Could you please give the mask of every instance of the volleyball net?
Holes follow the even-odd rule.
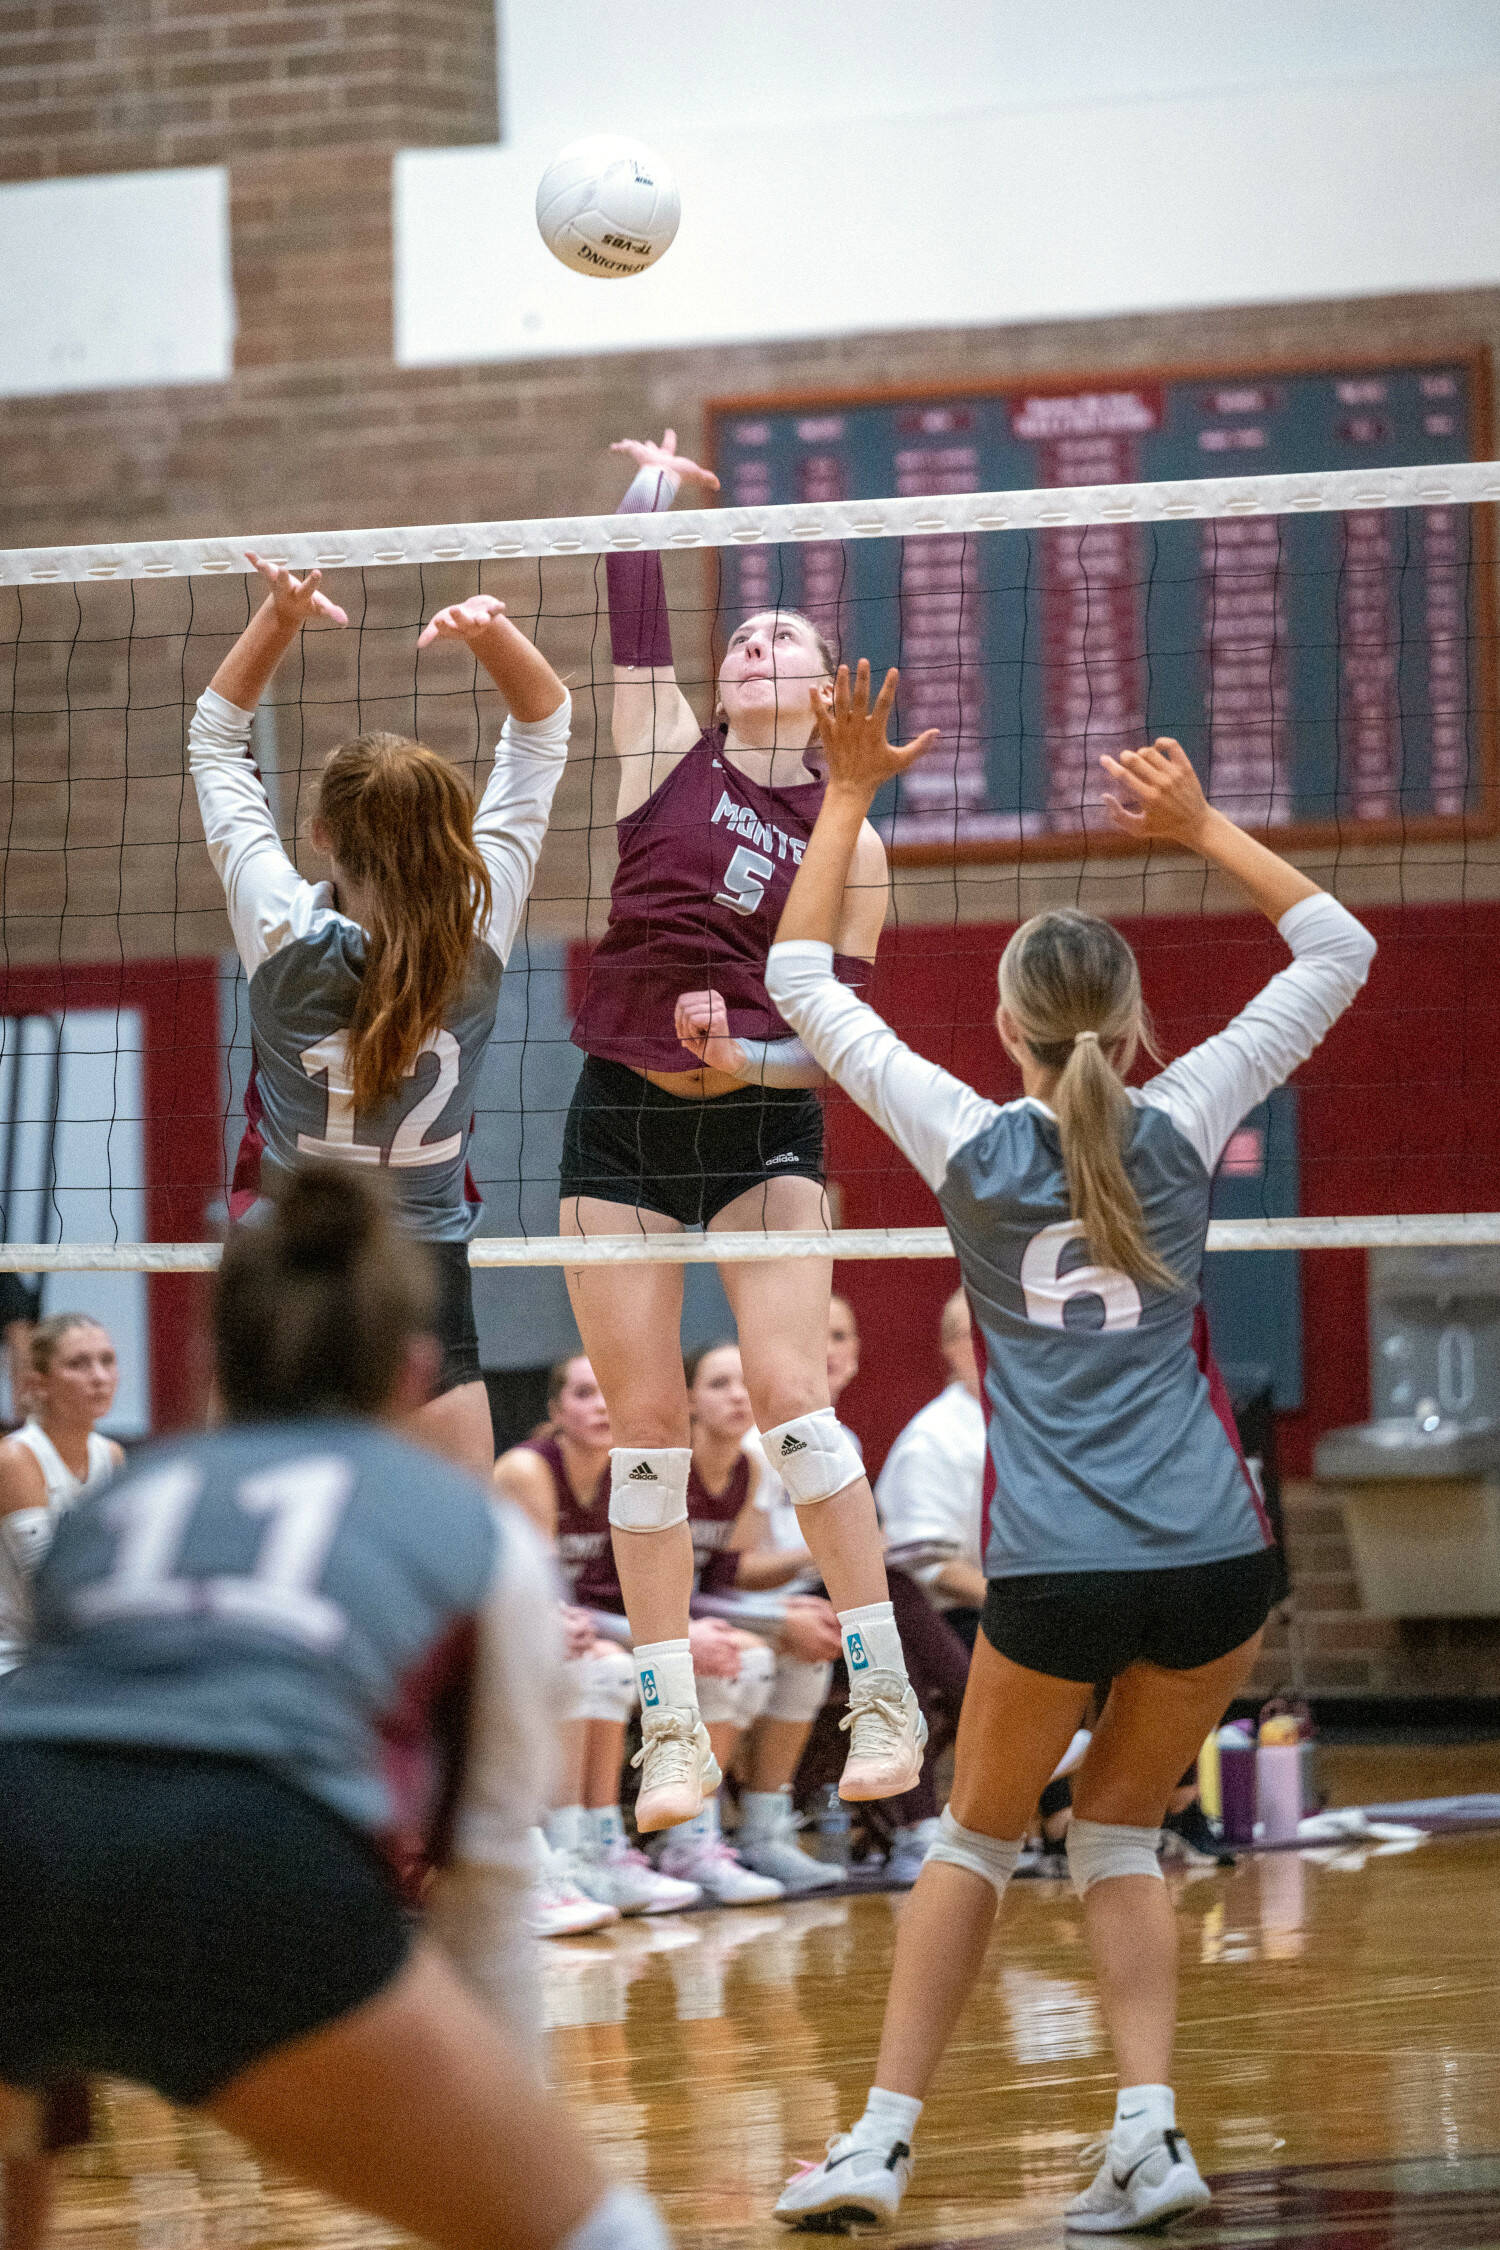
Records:
[[[900,666],[899,734],[939,727],[941,746],[875,806],[892,861],[892,910],[868,997],[916,1047],[999,1099],[1019,1090],[993,1032],[995,959],[1014,923],[1048,903],[1077,902],[1110,916],[1134,942],[1167,1055],[1219,1028],[1281,962],[1277,939],[1219,879],[1180,853],[1122,843],[1105,821],[1100,756],[1167,733],[1182,739],[1214,803],[1285,850],[1370,922],[1382,947],[1368,990],[1309,1066],[1230,1143],[1216,1194],[1213,1250],[1499,1245],[1500,890],[1490,503],[1500,497],[1500,465],[1486,463],[989,492],[956,491],[941,446],[914,441],[900,457],[907,491],[885,500],[820,497],[665,514],[227,538],[0,553],[0,730],[6,738],[0,1029],[0,1270],[198,1272],[215,1262],[250,1058],[247,1000],[186,773],[186,730],[196,698],[264,592],[245,551],[323,573],[350,626],[305,630],[258,711],[252,745],[287,848],[316,877],[306,832],[325,753],[354,732],[383,727],[421,737],[481,782],[504,713],[466,649],[446,643],[417,655],[416,634],[438,608],[478,591],[499,595],[573,688],[575,737],[524,928],[508,970],[475,1120],[472,1168],[484,1205],[475,1266],[803,1255],[921,1260],[950,1254],[931,1197],[892,1147],[836,1093],[827,1096],[832,1231],[796,1236],[559,1238],[555,1187],[563,1121],[580,1062],[571,1021],[609,907],[615,796],[604,557],[644,546],[663,552],[680,684],[706,720],[724,634],[746,612],[781,605],[805,611],[847,658]]]

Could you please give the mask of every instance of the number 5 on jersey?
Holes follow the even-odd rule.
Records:
[[[426,1037],[408,1075],[413,1075],[423,1055],[434,1054],[439,1062],[435,1083],[402,1118],[388,1149],[355,1140],[355,1112],[348,1032],[337,1030],[300,1053],[299,1060],[308,1077],[326,1076],[328,1088],[327,1120],[323,1139],[300,1131],[296,1142],[300,1153],[334,1157],[358,1163],[413,1168],[448,1162],[459,1156],[464,1142],[461,1131],[435,1143],[426,1143],[422,1137],[437,1120],[458,1085],[460,1045],[452,1033],[440,1028]]]

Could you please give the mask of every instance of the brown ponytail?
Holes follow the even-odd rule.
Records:
[[[389,1099],[412,1068],[425,1039],[439,1027],[467,972],[477,931],[493,909],[489,873],[474,841],[472,797],[452,765],[426,747],[392,733],[360,736],[331,753],[323,770],[318,807],[333,855],[347,874],[367,890],[368,946],[361,990],[349,1031],[352,1084],[356,1107],[368,1110]]]
[[[999,995],[1038,1063],[1060,1074],[1050,1100],[1058,1125],[1072,1217],[1082,1228],[1094,1261],[1158,1287],[1175,1290],[1184,1284],[1155,1254],[1146,1238],[1142,1208],[1123,1162],[1133,1111],[1123,1083],[1141,1046],[1155,1054],[1135,956],[1112,924],[1074,908],[1062,908],[1035,916],[1013,934],[999,965]]]

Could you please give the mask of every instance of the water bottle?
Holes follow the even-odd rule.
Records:
[[[840,1797],[836,1784],[829,1783],[819,1791],[815,1800],[814,1826],[819,1858],[842,1867],[848,1867],[851,1851],[851,1816],[848,1807]]]
[[[1231,1724],[1221,1728],[1218,1735],[1222,1829],[1225,1842],[1231,1845],[1248,1845],[1254,1841],[1256,1810],[1256,1745],[1253,1735],[1238,1725]]]

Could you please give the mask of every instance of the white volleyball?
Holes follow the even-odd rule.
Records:
[[[536,218],[543,241],[559,260],[577,272],[602,279],[627,277],[644,271],[662,255],[674,239],[680,219],[680,196],[674,176],[653,151],[631,138],[597,134],[565,146],[545,169],[537,189]]]

